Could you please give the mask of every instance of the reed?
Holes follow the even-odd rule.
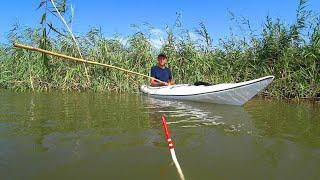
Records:
[[[218,45],[213,46],[211,37],[204,23],[200,23],[198,28],[194,31],[184,28],[179,17],[173,26],[169,26],[165,29],[166,37],[161,48],[157,49],[152,46],[150,35],[147,25],[137,28],[137,32],[126,37],[115,36],[107,39],[103,34],[101,28],[92,28],[89,32],[75,37],[79,43],[82,54],[85,59],[94,59],[100,63],[109,64],[148,75],[150,67],[156,63],[155,57],[160,51],[166,53],[169,57],[169,66],[172,70],[176,83],[192,83],[199,80],[213,83],[236,82],[252,79],[267,75],[276,75],[276,80],[263,94],[281,98],[315,98],[320,97],[320,18],[308,10],[305,0],[301,0],[297,9],[297,20],[292,24],[286,24],[281,20],[267,17],[261,32],[251,30],[249,21],[236,22],[245,30],[244,35],[238,35],[232,34],[228,37],[220,40]],[[145,79],[115,70],[96,67],[87,66],[87,75],[82,64],[60,61],[52,57],[13,48],[9,45],[0,45],[0,87],[23,90],[48,90],[53,89],[82,91],[83,90],[106,91],[137,91],[139,85],[149,83]],[[79,57],[78,47],[73,43],[72,37],[65,31],[54,26],[49,20],[48,11],[53,7],[47,7],[45,19],[47,23],[42,22],[38,27],[32,28],[15,25],[8,37],[9,43],[17,42],[37,47],[44,47],[48,50],[75,57]],[[61,2],[55,1],[60,12],[66,16],[68,11],[65,1]],[[201,39],[195,40],[190,37],[190,32],[197,34]],[[120,39],[127,39],[125,43]],[[66,23],[72,21],[67,19]]]

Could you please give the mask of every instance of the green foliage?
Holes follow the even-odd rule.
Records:
[[[200,80],[214,83],[237,82],[256,78],[268,75],[275,75],[276,79],[264,93],[268,95],[285,98],[300,98],[304,97],[311,98],[320,97],[320,18],[313,15],[314,14],[306,9],[306,0],[300,0],[297,11],[297,21],[289,26],[279,19],[266,18],[262,31],[257,36],[251,29],[250,22],[245,19],[237,20],[233,15],[232,19],[239,23],[242,30],[247,29],[248,34],[240,36],[233,34],[226,38],[220,40],[219,45],[214,48],[213,43],[204,22],[199,23],[199,27],[193,31],[184,28],[179,15],[173,26],[167,26],[165,30],[166,34],[161,49],[156,49],[151,45],[150,25],[146,25],[146,30],[138,26],[137,31],[128,37],[115,36],[107,39],[100,28],[93,28],[84,35],[77,37],[85,59],[113,65],[145,74],[149,73],[150,67],[156,63],[155,57],[159,51],[166,53],[169,58],[169,66],[172,70],[176,83],[192,83]],[[136,91],[141,84],[148,83],[145,79],[116,70],[92,66],[87,66],[89,78],[92,83],[88,84],[82,64],[71,62],[62,61],[52,57],[30,52],[2,46],[0,50],[0,86],[7,88],[20,89],[47,90],[51,89],[74,90],[119,91]],[[44,14],[41,18],[40,28],[27,28],[15,25],[8,37],[9,41],[25,43],[30,45],[37,46],[72,56],[78,56],[77,48],[65,31],[54,26],[49,22],[48,15],[53,13],[52,8],[48,7],[47,1],[42,1],[38,8],[44,8]],[[68,14],[68,8],[65,1],[57,2],[62,13]],[[195,39],[190,36],[196,34],[199,38]],[[50,35],[48,31],[55,32]]]

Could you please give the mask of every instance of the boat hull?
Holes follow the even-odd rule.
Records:
[[[212,103],[221,104],[238,105],[242,105],[248,101],[268,86],[273,80],[275,76],[267,76],[265,77],[249,81],[239,83],[235,83],[221,84],[210,86],[196,86],[184,84],[180,85],[167,86],[163,87],[152,87],[143,85],[140,89],[144,93],[150,96],[157,98],[183,100]]]

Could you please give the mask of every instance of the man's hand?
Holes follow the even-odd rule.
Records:
[[[161,85],[164,86],[169,86],[170,84],[166,82],[161,82]]]
[[[168,82],[158,82],[160,81],[154,78],[151,78],[150,83],[152,84],[150,85],[154,87],[161,86],[167,86],[171,85],[171,82],[167,83]]]

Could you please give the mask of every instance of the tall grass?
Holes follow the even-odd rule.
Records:
[[[161,51],[166,53],[169,58],[169,66],[172,70],[176,83],[192,83],[196,81],[208,81],[213,83],[236,82],[252,79],[267,75],[276,75],[275,81],[264,93],[272,96],[286,98],[313,98],[320,97],[320,18],[306,8],[306,0],[300,0],[297,10],[296,22],[292,24],[285,24],[283,20],[267,17],[262,30],[258,32],[251,30],[250,22],[245,19],[234,18],[242,30],[244,35],[238,35],[232,34],[228,37],[220,40],[218,46],[213,46],[211,37],[204,23],[199,23],[199,27],[194,31],[184,28],[179,15],[174,25],[165,27],[166,36],[160,49],[154,48],[151,43],[150,31],[142,29],[149,29],[149,25],[138,28],[136,32],[127,37],[114,36],[113,38],[106,38],[100,28],[92,28],[88,33],[77,36],[84,58],[133,70],[147,75],[151,66],[156,63],[156,54]],[[87,83],[87,77],[81,64],[62,61],[52,57],[17,49],[13,49],[9,46],[2,46],[0,52],[0,84],[3,88],[42,90],[57,89],[70,90],[121,91],[136,91],[141,84],[149,83],[145,79],[115,70],[91,66],[87,66],[88,73],[91,83]],[[68,34],[62,28],[54,27],[46,18],[47,24],[41,19],[41,26],[34,28],[30,28],[15,26],[8,37],[10,42],[18,42],[40,47],[72,56],[78,56],[77,49]],[[64,14],[68,14],[68,9],[65,1],[56,3],[62,5]],[[195,40],[191,36],[191,32],[196,34],[201,38]],[[40,8],[45,7],[46,14],[51,8],[42,4]],[[121,39],[128,39],[125,43]]]

